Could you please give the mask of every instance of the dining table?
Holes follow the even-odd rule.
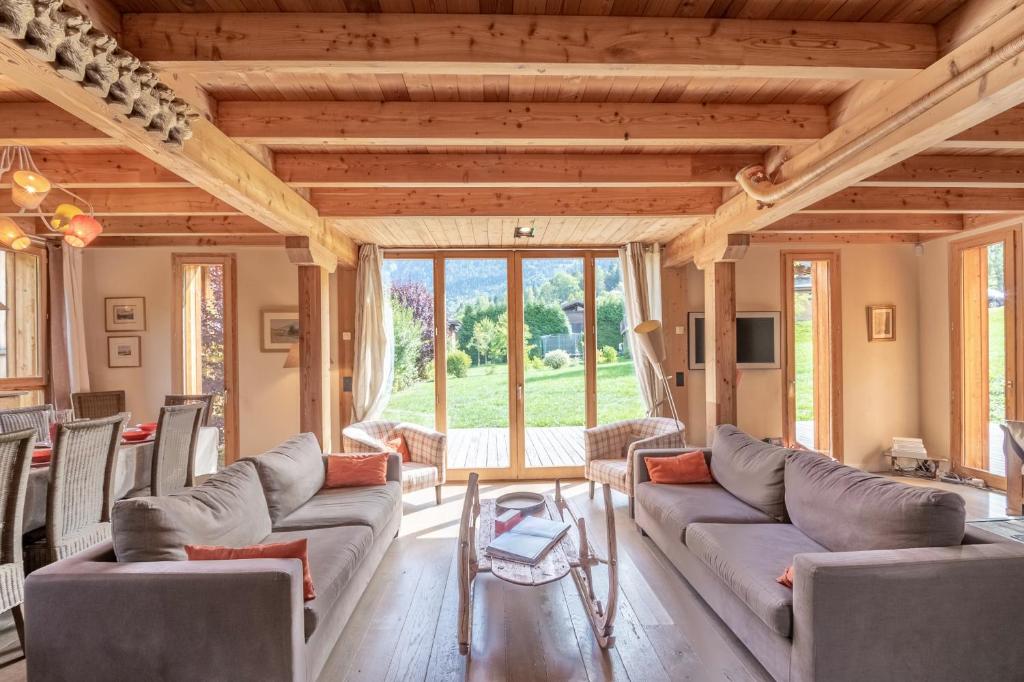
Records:
[[[113,499],[117,500],[137,494],[149,486],[151,481],[151,468],[154,445],[153,437],[139,443],[123,442],[118,451],[114,470]],[[27,533],[45,526],[50,467],[46,465],[32,465],[27,485],[23,523],[23,532]],[[212,426],[200,428],[197,437],[194,472],[196,476],[216,473],[219,463],[219,449],[220,429]]]

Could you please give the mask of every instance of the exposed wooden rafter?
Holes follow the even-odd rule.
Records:
[[[826,214],[793,214],[765,228],[761,233],[818,235],[825,234],[888,234],[909,233],[948,234],[964,230],[964,222],[961,216],[944,214],[930,215],[906,214]]]
[[[181,13],[125,15],[124,45],[161,69],[183,73],[207,74],[217,72],[294,73],[389,74],[400,73],[486,75],[740,77],[838,79],[905,78],[928,66],[937,56],[934,28],[926,25],[807,21],[802,22],[638,17],[421,14]]]

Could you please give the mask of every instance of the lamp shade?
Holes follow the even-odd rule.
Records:
[[[75,216],[71,219],[68,228],[64,233],[64,241],[69,245],[73,247],[80,248],[87,246],[101,233],[103,228],[99,222],[90,216],[83,213]]]
[[[299,343],[294,343],[290,347],[284,363],[283,368],[287,369],[298,368],[300,363],[299,348]]]
[[[51,183],[43,176],[32,171],[21,170],[14,173],[12,177],[12,201],[21,208],[31,210],[37,209],[51,188]]]
[[[665,353],[662,326],[658,320],[646,320],[634,327],[635,338],[641,350],[655,368],[661,373],[661,366],[665,359]]]
[[[52,228],[58,232],[65,233],[70,229],[71,221],[77,216],[83,213],[81,209],[72,204],[63,203],[57,206],[50,221]]]
[[[31,240],[17,224],[9,218],[0,218],[0,243],[14,250],[22,250],[30,246]]]

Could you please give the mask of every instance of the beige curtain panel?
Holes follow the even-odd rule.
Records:
[[[373,420],[380,417],[389,402],[393,378],[393,350],[391,306],[383,278],[383,256],[377,245],[364,245],[360,247],[357,271],[356,296],[357,301],[355,351],[353,375],[353,421]]]
[[[622,247],[619,252],[624,289],[626,318],[629,329],[630,348],[634,363],[634,369],[640,392],[649,416],[653,416],[657,406],[665,407],[663,387],[649,361],[639,349],[639,345],[633,330],[640,322],[652,319],[661,320],[660,252],[657,245],[649,247],[641,243],[631,242]]]

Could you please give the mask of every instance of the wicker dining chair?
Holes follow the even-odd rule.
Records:
[[[0,433],[6,433],[30,429],[34,431],[36,443],[50,443],[50,425],[56,421],[56,414],[52,404],[43,405],[0,410]]]
[[[164,406],[170,406],[185,405],[199,403],[203,404],[203,412],[201,422],[202,426],[208,426],[212,414],[214,394],[170,394],[165,397]]]
[[[27,536],[25,548],[25,563],[27,573],[73,555],[111,537],[110,518],[115,464],[125,420],[123,414],[101,419],[85,420],[62,424],[58,428],[50,463],[46,521],[45,528]]]
[[[79,419],[101,419],[114,416],[125,411],[126,399],[124,390],[110,391],[79,393],[71,394],[75,417]]]
[[[23,514],[35,436],[32,428],[0,434],[0,612],[11,610],[21,645],[24,651],[24,619],[21,605],[24,598],[24,583],[25,569],[23,561],[22,538]]]
[[[161,407],[153,451],[151,481],[147,494],[155,496],[166,495],[194,485],[194,467],[197,438],[204,409],[200,403]]]

